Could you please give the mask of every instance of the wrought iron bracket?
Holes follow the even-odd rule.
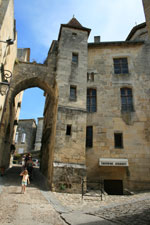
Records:
[[[4,82],[8,82],[8,79],[12,77],[12,72],[8,70],[4,70],[4,66],[2,63],[0,69],[1,70],[2,80]]]

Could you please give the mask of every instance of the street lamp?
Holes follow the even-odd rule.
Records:
[[[8,89],[9,87],[9,83],[5,82],[0,82],[0,93],[2,96],[7,94]]]
[[[9,88],[9,84],[8,79],[12,77],[12,75],[11,71],[7,70],[4,70],[4,66],[2,63],[0,69],[2,78],[2,82],[0,82],[0,93],[2,96],[7,94],[8,88]]]
[[[0,40],[0,42],[5,43],[9,45],[15,44],[13,43],[15,42],[11,39],[8,39],[5,41]]]
[[[4,66],[2,63],[0,69],[2,80],[2,82],[0,82],[0,93],[2,96],[7,94],[7,93],[9,86],[9,78],[13,77],[12,76],[12,75],[11,71],[7,70],[4,70]],[[10,39],[5,40],[7,41],[0,40],[0,42],[5,43],[8,45],[10,45],[14,44],[14,40]]]

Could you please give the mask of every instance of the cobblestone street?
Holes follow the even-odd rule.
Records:
[[[150,225],[150,192],[137,193],[133,195],[125,196],[113,196],[107,195],[103,196],[103,200],[97,195],[96,197],[92,196],[86,196],[82,199],[81,194],[72,194],[51,192],[44,189],[42,177],[39,173],[37,169],[35,169],[34,177],[34,181],[28,186],[25,194],[20,194],[21,188],[21,179],[19,175],[21,168],[19,167],[13,167],[7,171],[4,177],[0,177],[0,225],[9,225],[7,224],[16,225],[63,225],[67,224],[76,225],[111,225],[115,224],[126,225]]]
[[[143,199],[143,200],[135,202],[134,201],[130,203],[120,205],[112,207],[112,206],[105,209],[99,210],[93,214],[100,217],[113,222],[117,224],[124,225],[131,225],[129,224],[136,225],[149,225],[150,223],[150,198],[149,200]]]
[[[54,193],[61,202],[65,204],[70,206],[74,212],[78,212],[99,217],[101,219],[103,219],[108,222],[112,222],[109,224],[131,225],[150,225],[150,192],[145,192],[141,193],[138,193],[133,195],[125,196],[107,196],[103,197],[104,201],[101,201],[100,197],[90,197],[86,196],[82,202],[80,195],[76,195],[69,196],[69,194],[65,194],[61,195],[60,193]],[[100,224],[102,223],[97,223]]]

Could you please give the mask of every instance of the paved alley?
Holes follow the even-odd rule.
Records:
[[[14,225],[49,225],[54,224],[63,225],[65,224],[58,214],[41,193],[39,188],[37,188],[31,181],[31,184],[27,187],[26,192],[25,194],[21,194],[21,177],[19,176],[21,169],[21,167],[15,167],[7,171],[5,176],[1,178],[0,197],[0,224],[3,225],[9,224]]]
[[[16,165],[7,171],[4,177],[0,177],[0,225],[9,225],[7,224],[16,225],[63,225],[67,224],[74,225],[112,225],[116,224],[125,225],[150,225],[150,192],[145,192],[127,196],[108,196],[110,195],[103,196],[103,200],[102,202],[100,196],[88,195],[82,199],[81,194],[72,194],[51,192],[46,190],[44,186],[44,181],[37,168],[34,172],[34,179],[28,187],[25,194],[21,194],[21,178],[19,175],[22,168]]]

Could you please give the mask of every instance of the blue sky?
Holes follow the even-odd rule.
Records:
[[[60,24],[64,23],[68,23],[71,18],[72,18],[74,14],[78,21],[84,26],[92,29],[89,39],[89,42],[93,42],[94,36],[101,35],[101,41],[118,41],[125,40],[132,28],[137,25],[145,21],[143,9],[142,0],[91,0],[22,0],[14,0],[15,6],[15,15],[18,38],[18,48],[31,48],[31,54],[30,61],[36,61],[39,63],[43,63],[46,57],[51,44],[52,40],[57,40],[60,27]],[[34,118],[42,116],[44,101],[43,92],[39,89],[35,88],[33,89],[27,89],[24,94],[20,118]],[[36,99],[38,99],[38,104],[36,103]],[[32,94],[35,90],[36,94]]]

